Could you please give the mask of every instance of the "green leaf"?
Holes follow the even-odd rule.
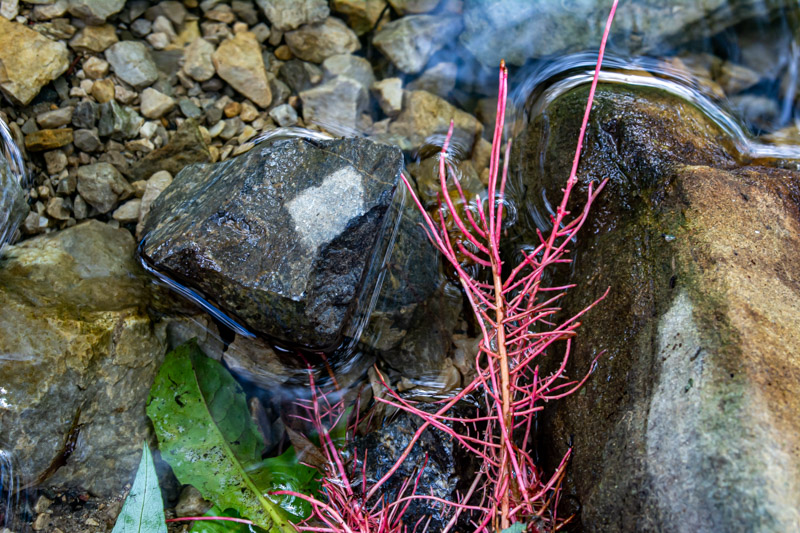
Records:
[[[256,482],[252,475],[259,472],[257,465],[261,462],[260,453],[264,443],[249,415],[245,395],[240,386],[220,363],[205,356],[193,340],[168,353],[151,389],[147,412],[154,425],[162,456],[170,465],[180,483],[193,485],[204,497],[223,509],[234,509],[257,525],[273,533],[295,533],[286,512],[265,494],[273,488]]]
[[[148,446],[144,444],[140,464],[134,482],[111,533],[167,533],[162,497],[153,463],[153,459]]]
[[[518,522],[505,529],[500,532],[503,533],[526,533],[527,527],[523,522]]]
[[[270,486],[272,490],[284,490],[298,492],[304,494],[311,494],[319,492],[318,474],[317,470],[299,463],[294,447],[290,447],[282,455],[264,460],[251,468],[250,474],[259,487]],[[299,521],[309,516],[311,510],[309,502],[292,496],[279,496],[271,495],[270,499],[277,503],[294,518]]]

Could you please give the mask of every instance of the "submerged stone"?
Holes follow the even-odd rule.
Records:
[[[465,0],[463,7],[464,30],[458,39],[483,65],[495,69],[502,58],[509,64],[521,66],[528,60],[596,48],[601,39],[611,2],[574,2],[567,4],[550,0]],[[760,0],[689,0],[665,0],[658,2],[637,2],[617,10],[611,30],[612,38],[609,42],[609,50],[624,54],[648,53],[656,56],[677,45],[708,37],[756,16],[786,8],[792,4],[781,0],[766,3]]]
[[[729,137],[698,109],[676,97],[649,89],[600,86],[595,100],[578,178],[584,190],[589,180],[610,179],[594,207],[591,219],[578,238],[576,262],[569,282],[578,284],[563,301],[566,316],[580,311],[611,288],[609,296],[583,318],[571,355],[570,376],[577,377],[590,368],[599,350],[605,350],[598,367],[581,392],[547,406],[539,423],[543,454],[554,469],[571,441],[573,448],[570,489],[579,502],[585,531],[790,531],[800,525],[800,426],[797,415],[800,405],[800,177],[800,172],[740,164]],[[560,96],[532,121],[520,143],[520,170],[527,192],[520,213],[547,213],[541,193],[554,205],[567,176],[588,90],[584,87]],[[586,196],[577,191],[569,208],[576,213]],[[519,234],[514,247],[533,242],[536,236]],[[535,219],[518,227],[537,227]]]
[[[457,489],[466,490],[459,483],[459,474],[463,473],[463,466],[456,456],[460,450],[453,439],[441,437],[439,432],[428,427],[423,433],[409,454],[402,462],[398,469],[381,488],[381,496],[392,503],[400,493],[402,485],[410,480],[412,488],[417,483],[416,494],[436,497],[450,501]],[[357,437],[346,454],[358,453],[354,458],[354,474],[360,478],[363,471],[367,478],[374,481],[382,478],[394,465],[410,443],[413,436],[424,422],[420,417],[401,412],[392,420],[362,437]],[[403,517],[405,523],[429,523],[427,531],[442,531],[450,520],[454,513],[453,509],[433,501],[419,499],[411,501]],[[432,406],[422,404],[420,408],[427,411],[432,410]],[[409,495],[412,489],[406,488],[405,496]]]
[[[143,407],[165,350],[164,328],[153,323],[143,310],[147,292],[146,276],[134,259],[135,241],[128,232],[94,220],[58,232],[30,239],[4,249],[0,264],[0,429],[4,448],[13,458],[24,483],[81,489],[98,496],[119,495],[135,470],[142,442],[154,438]]]
[[[153,204],[145,223],[145,236],[140,246],[141,257],[151,268],[198,293],[250,331],[261,334],[281,344],[317,350],[335,349],[361,325],[358,310],[368,307],[385,250],[384,233],[393,230],[393,217],[387,215],[403,162],[400,150],[361,139],[310,141],[297,138],[281,138],[262,143],[242,156],[217,164],[194,165],[181,172]]]
[[[174,176],[186,166],[195,163],[201,163],[210,162],[212,158],[209,147],[200,130],[197,121],[193,119],[186,119],[175,132],[167,144],[151,152],[139,161],[132,171],[133,176],[137,179],[148,179],[159,171],[167,171]]]

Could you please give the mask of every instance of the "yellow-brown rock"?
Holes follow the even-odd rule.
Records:
[[[213,62],[218,75],[240,93],[260,107],[265,108],[271,103],[272,97],[261,52],[261,47],[254,34],[250,32],[239,32],[236,36],[221,43],[212,56]]]
[[[25,145],[26,149],[32,152],[44,151],[59,148],[73,142],[73,130],[70,128],[62,128],[60,129],[45,129],[34,132],[25,136]]]
[[[4,250],[4,267],[0,272],[0,370],[3,384],[0,388],[0,432],[7,440],[4,449],[16,459],[17,474],[28,481],[46,476],[45,485],[79,487],[98,495],[118,494],[136,467],[140,442],[154,437],[145,413],[145,404],[154,376],[166,350],[164,326],[153,323],[144,310],[148,282],[133,256],[137,244],[129,232],[92,220],[62,231],[30,239]],[[57,462],[69,434],[79,430],[73,453],[68,462],[46,475],[51,464]]]
[[[70,47],[77,51],[102,52],[112,45],[118,42],[115,28],[111,23],[98,26],[86,26],[74,37],[70,41]]]
[[[61,42],[56,42],[25,26],[16,22],[12,22],[0,17],[0,90],[13,102],[18,105],[27,105],[38,94],[42,87],[65,72],[69,65],[69,56],[66,45]]]

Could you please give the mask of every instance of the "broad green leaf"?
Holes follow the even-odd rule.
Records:
[[[518,522],[503,530],[501,533],[524,533],[527,531],[527,527],[523,522]]]
[[[144,444],[140,464],[134,482],[113,528],[112,533],[167,533],[162,497],[153,463],[153,459],[148,446]]]
[[[317,470],[299,463],[297,456],[293,447],[289,447],[282,455],[266,459],[252,467],[249,472],[258,486],[264,487],[269,486],[271,491],[284,490],[298,492],[304,494],[314,494],[319,491],[318,474]],[[294,518],[296,522],[308,517],[311,511],[309,503],[302,499],[290,496],[269,495],[270,499],[278,504]]]
[[[223,509],[234,509],[259,526],[273,533],[293,533],[296,529],[289,523],[287,512],[265,495],[273,488],[256,482],[249,471],[252,466],[260,462],[260,451],[263,447],[263,441],[249,415],[245,395],[240,386],[220,363],[205,356],[193,340],[168,353],[151,389],[147,412],[154,425],[163,459],[169,463],[180,483],[193,485],[204,497]]]

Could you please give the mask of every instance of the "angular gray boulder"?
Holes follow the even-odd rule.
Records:
[[[368,307],[385,254],[387,233],[394,230],[397,212],[389,211],[403,161],[400,150],[361,139],[309,140],[298,138],[280,138],[262,143],[242,156],[222,163],[193,165],[184,169],[155,201],[146,220],[140,255],[145,264],[169,279],[187,287],[249,331],[286,346],[331,351],[349,340],[361,325],[360,311]]]

